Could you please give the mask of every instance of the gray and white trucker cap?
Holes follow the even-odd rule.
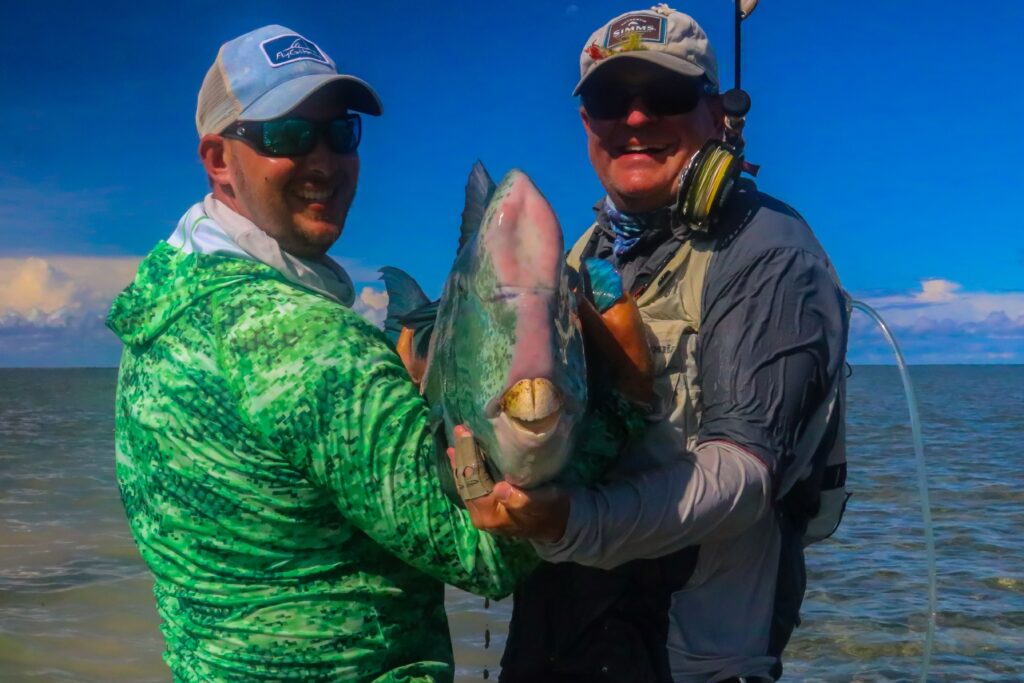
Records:
[[[371,86],[357,77],[339,73],[335,64],[319,46],[292,30],[279,25],[268,25],[250,32],[223,44],[205,78],[199,93],[196,114],[196,125],[200,137],[209,133],[219,133],[235,120],[266,121],[284,116],[315,93],[328,86],[333,87],[349,109],[373,115],[382,114],[382,105],[378,96]]]

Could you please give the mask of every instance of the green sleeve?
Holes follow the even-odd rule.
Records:
[[[235,369],[232,383],[255,430],[306,473],[313,482],[329,492],[343,516],[389,552],[432,577],[468,591],[497,598],[506,596],[537,561],[529,545],[481,532],[472,526],[468,513],[454,505],[443,492],[437,472],[437,447],[429,429],[428,408],[383,334],[354,313],[324,299],[304,293],[277,292],[283,302],[269,295],[258,310],[232,322],[226,334],[226,365]]]

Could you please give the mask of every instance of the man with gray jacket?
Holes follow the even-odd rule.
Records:
[[[791,207],[758,191],[751,180],[739,180],[710,230],[700,230],[681,212],[677,197],[681,175],[707,141],[723,139],[724,122],[716,60],[705,33],[691,17],[664,6],[619,15],[592,35],[581,54],[578,94],[590,159],[607,195],[596,207],[596,221],[569,253],[570,265],[592,257],[612,262],[637,301],[655,363],[655,400],[644,439],[632,445],[605,482],[593,488],[522,491],[500,482],[491,496],[467,503],[477,527],[532,539],[546,562],[518,589],[501,681],[598,681],[714,683],[775,680],[781,675],[781,653],[796,623],[804,590],[803,540],[808,521],[816,512],[826,461],[841,437],[840,391],[849,316],[843,293],[825,252],[801,217]]]

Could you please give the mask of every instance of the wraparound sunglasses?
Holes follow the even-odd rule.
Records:
[[[303,156],[311,152],[320,138],[326,139],[329,149],[338,154],[349,154],[357,150],[361,137],[361,117],[357,114],[349,114],[327,121],[312,121],[300,118],[285,118],[268,121],[236,121],[221,132],[221,136],[242,140],[248,143],[262,155],[273,157]]]

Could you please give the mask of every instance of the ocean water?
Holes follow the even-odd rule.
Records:
[[[160,657],[162,646],[148,572],[137,556],[121,508],[113,475],[112,412],[115,370],[0,370],[0,682],[166,682],[171,679]],[[924,366],[912,368],[924,425],[938,560],[938,623],[930,681],[1024,681],[1024,366]],[[801,623],[787,651],[785,681],[916,681],[926,625],[927,573],[907,410],[895,367],[856,367],[849,386],[849,443],[851,499],[845,521],[835,537],[808,551],[809,586]],[[486,606],[482,599],[449,589],[448,605],[460,681],[495,679],[510,607],[507,601]]]

